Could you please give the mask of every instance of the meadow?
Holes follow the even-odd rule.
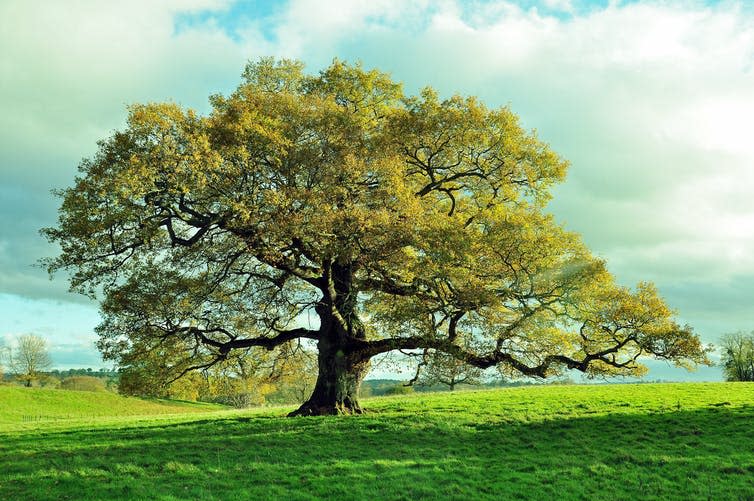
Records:
[[[48,428],[53,424],[59,422],[66,426],[72,422],[81,420],[100,421],[111,419],[118,419],[131,416],[138,417],[181,414],[222,410],[223,406],[203,403],[153,399],[148,400],[132,397],[124,397],[111,392],[70,391],[66,390],[38,388],[27,388],[8,386],[0,386],[0,431],[19,428],[32,429],[42,427]]]
[[[657,384],[528,387],[364,399],[367,415],[348,417],[284,418],[289,407],[234,411],[194,404],[146,401],[109,403],[110,412],[70,408],[56,414],[56,403],[44,400],[22,412],[59,418],[22,421],[7,393],[39,391],[0,387],[0,499],[70,500],[373,499],[741,499],[754,499],[754,384],[747,383]],[[123,398],[99,393],[86,398]]]

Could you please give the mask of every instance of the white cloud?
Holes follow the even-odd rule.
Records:
[[[573,0],[544,0],[544,6],[550,9],[557,11],[570,13],[574,12]]]
[[[4,28],[0,33],[0,45],[5,48],[0,56],[0,64],[4,69],[0,87],[0,104],[5,112],[0,117],[3,145],[19,155],[32,152],[52,158],[63,156],[77,158],[92,149],[94,141],[122,122],[125,104],[136,100],[165,99],[184,100],[193,105],[206,103],[207,87],[217,88],[238,75],[246,58],[245,48],[235,43],[221,30],[202,27],[175,34],[173,20],[176,15],[211,7],[218,8],[228,2],[208,1],[172,2],[4,2],[0,7]],[[3,170],[24,171],[23,166],[6,165]],[[24,180],[29,180],[20,173],[14,172]]]
[[[0,229],[0,291],[36,297],[72,298],[60,281],[50,285],[44,272],[31,266],[37,259],[56,252],[37,235],[40,227],[53,224],[57,201],[50,198],[49,189],[62,187],[72,182],[79,160],[95,151],[97,141],[122,125],[125,117],[125,104],[137,101],[173,99],[191,106],[206,107],[208,93],[219,88],[227,88],[237,80],[247,57],[256,57],[252,49],[235,42],[219,28],[207,24],[175,33],[175,15],[226,7],[227,2],[216,1],[126,2],[79,1],[75,2],[41,2],[7,1],[1,3],[0,58],[0,147]]]

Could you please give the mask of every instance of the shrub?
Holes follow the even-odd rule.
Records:
[[[414,393],[414,390],[413,386],[406,386],[402,384],[398,384],[386,390],[384,394],[387,395],[402,395]]]
[[[105,384],[102,379],[90,376],[72,376],[63,380],[60,386],[61,389],[84,391],[105,391],[106,389]]]

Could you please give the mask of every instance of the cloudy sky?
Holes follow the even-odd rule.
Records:
[[[63,276],[52,280],[33,263],[57,251],[38,235],[38,228],[54,224],[58,203],[49,190],[71,184],[79,160],[94,153],[97,141],[123,125],[127,103],[170,100],[207,112],[209,94],[232,91],[247,60],[266,55],[302,59],[313,73],[338,57],[388,71],[412,93],[429,83],[443,94],[476,94],[491,106],[507,105],[572,165],[566,182],[557,188],[550,209],[570,229],[580,232],[593,251],[606,259],[620,282],[630,286],[641,280],[654,281],[682,320],[693,325],[707,343],[727,332],[754,329],[754,8],[751,1],[505,0],[470,1],[348,0],[232,1],[212,0],[104,2],[100,0],[2,0],[0,8],[0,340],[31,332],[48,338],[58,367],[98,367],[102,364],[93,345],[97,305],[69,293]],[[649,378],[719,380],[719,369],[703,369],[694,374],[653,363]]]

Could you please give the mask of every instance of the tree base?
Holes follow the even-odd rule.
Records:
[[[307,416],[349,415],[356,415],[363,414],[364,411],[357,402],[323,403],[307,401],[298,408],[287,415],[288,417]]]

